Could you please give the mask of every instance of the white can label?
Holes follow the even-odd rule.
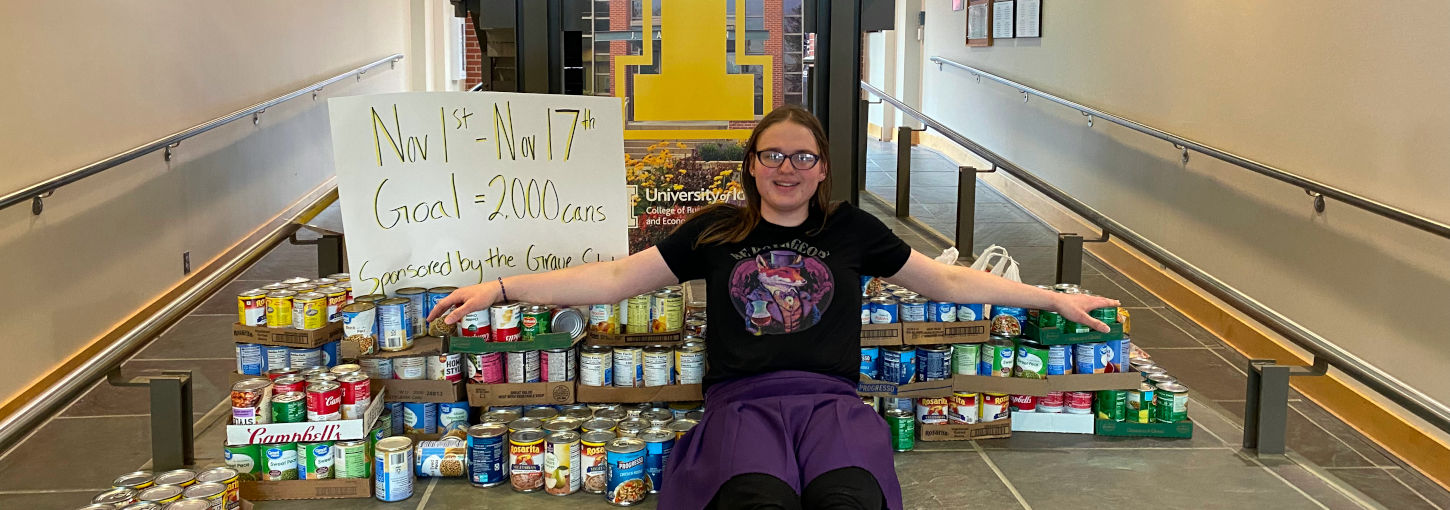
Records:
[[[424,357],[413,357],[395,358],[393,362],[394,375],[396,379],[411,380],[420,380],[425,379],[426,371],[426,363]]]
[[[705,351],[699,352],[678,352],[676,357],[678,378],[678,384],[698,384],[702,383],[705,370]]]
[[[674,371],[673,362],[673,351],[664,352],[645,352],[644,357],[644,386],[650,387],[671,385]]]
[[[613,358],[611,353],[581,353],[579,365],[580,370],[579,377],[580,384],[597,387],[610,385],[613,381],[612,376]]]
[[[386,453],[376,456],[375,463],[375,497],[384,502],[400,501],[411,497],[413,490],[413,467],[412,448],[398,452]]]
[[[634,387],[642,383],[639,379],[642,366],[638,351],[622,350],[614,350],[613,355],[613,381],[615,387]]]
[[[362,358],[360,362],[363,372],[373,379],[390,379],[394,378],[394,369],[392,359],[384,358]]]

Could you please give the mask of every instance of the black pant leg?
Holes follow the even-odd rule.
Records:
[[[802,495],[803,508],[810,510],[881,510],[885,508],[883,493],[878,482],[870,472],[858,467],[848,467],[825,472],[805,485]]]
[[[750,473],[735,476],[726,481],[719,489],[707,507],[706,510],[801,510],[800,496],[785,481],[769,475],[758,473]]]

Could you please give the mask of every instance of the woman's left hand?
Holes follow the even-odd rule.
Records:
[[[1109,326],[1089,315],[1090,311],[1098,308],[1119,306],[1119,301],[1099,296],[1082,294],[1069,294],[1055,293],[1051,309],[1066,319],[1075,323],[1084,324],[1097,331],[1105,333],[1110,331]]]

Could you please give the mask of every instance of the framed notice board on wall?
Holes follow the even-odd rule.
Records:
[[[992,0],[969,0],[967,8],[966,33],[966,44],[970,47],[983,47],[992,45],[991,20],[991,8]]]
[[[1041,21],[1041,6],[1042,0],[1017,0],[1014,13],[1015,23],[1015,38],[1032,38],[1041,37],[1040,29]]]
[[[991,8],[991,24],[992,30],[991,34],[993,39],[1010,39],[1014,37],[1014,13],[1015,0],[993,0]]]

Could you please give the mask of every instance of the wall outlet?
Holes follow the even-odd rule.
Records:
[[[190,252],[188,251],[182,254],[183,262],[183,275],[189,275],[191,271]]]

